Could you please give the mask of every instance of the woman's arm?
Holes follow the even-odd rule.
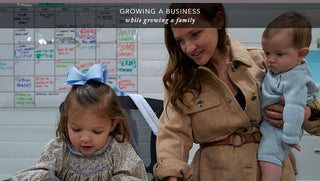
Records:
[[[157,151],[157,162],[154,167],[154,175],[156,180],[161,180],[178,178],[182,178],[186,181],[192,177],[192,170],[190,166],[187,162],[188,161],[189,151],[193,145],[192,129],[191,124],[191,120],[189,116],[180,112],[174,108],[172,104],[168,102],[168,97],[165,93],[164,102],[164,110],[159,120],[158,128],[157,143],[156,147]]]
[[[315,98],[312,103],[307,104],[307,107],[310,108],[310,115],[311,115],[309,119],[305,119],[303,123],[302,128],[310,134],[318,136],[320,136],[320,105],[319,101]]]

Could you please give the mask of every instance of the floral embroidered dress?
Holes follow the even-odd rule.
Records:
[[[118,143],[113,137],[109,137],[105,146],[91,155],[87,156],[80,153],[74,146],[66,144],[59,138],[53,139],[46,144],[45,149],[41,156],[33,167],[24,171],[16,173],[10,177],[10,180],[49,180],[50,178],[49,169],[51,165],[55,173],[55,180],[78,181],[84,180],[88,181],[127,180],[133,181],[138,180],[148,180],[143,162],[128,142],[122,143]]]

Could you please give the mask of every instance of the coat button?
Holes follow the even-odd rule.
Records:
[[[197,102],[198,107],[202,107],[204,103],[202,100],[201,100]]]
[[[258,96],[253,95],[251,98],[252,101],[255,101],[257,97]]]

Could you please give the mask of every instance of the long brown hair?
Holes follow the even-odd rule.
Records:
[[[69,110],[72,105],[76,102],[83,107],[94,106],[96,111],[95,114],[99,117],[103,118],[108,117],[112,120],[119,120],[119,122],[115,128],[110,134],[112,136],[119,142],[128,141],[130,136],[130,130],[126,115],[121,106],[117,96],[111,87],[103,83],[94,81],[87,81],[85,85],[73,85],[65,100],[60,107],[60,118],[56,132],[56,136],[62,138],[66,142],[71,144],[68,133],[67,124],[69,114]]]
[[[177,105],[178,100],[183,103],[183,95],[188,92],[195,92],[200,93],[201,89],[199,80],[199,76],[197,73],[197,69],[198,65],[181,50],[179,45],[176,41],[173,34],[170,23],[165,25],[165,43],[169,54],[169,58],[166,71],[163,77],[164,86],[168,93],[170,102],[174,105],[174,107],[180,110]],[[224,22],[222,27],[219,27],[218,34],[218,43],[217,48],[224,52],[227,50],[227,41],[225,27],[226,22],[226,18],[224,8],[221,3],[173,3],[168,9],[187,9],[191,8],[200,10],[200,17],[202,21],[206,21],[210,23],[213,27],[218,25],[214,25],[217,13],[219,12],[223,18]],[[173,19],[178,18],[179,14],[172,13],[167,15],[166,19]],[[210,61],[207,66],[210,68],[214,67]]]

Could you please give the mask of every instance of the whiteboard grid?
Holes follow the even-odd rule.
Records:
[[[107,83],[111,86],[118,85],[125,93],[138,93],[139,87],[139,36],[138,29],[134,27],[121,27],[121,17],[116,14],[117,7],[113,6],[100,7],[78,7],[73,5],[72,7],[26,7],[0,8],[0,17],[9,16],[8,21],[13,20],[6,26],[14,26],[10,28],[6,27],[0,28],[0,32],[4,38],[0,40],[0,85],[0,107],[4,108],[31,107],[37,108],[44,107],[58,107],[65,97],[71,87],[64,84],[66,81],[66,75],[69,69],[74,66],[84,73],[94,64],[100,64],[108,69],[109,74]],[[102,23],[98,23],[99,19],[106,20]],[[49,20],[53,24],[46,24]],[[64,18],[68,20],[62,23]],[[79,23],[79,28],[75,22]]]

